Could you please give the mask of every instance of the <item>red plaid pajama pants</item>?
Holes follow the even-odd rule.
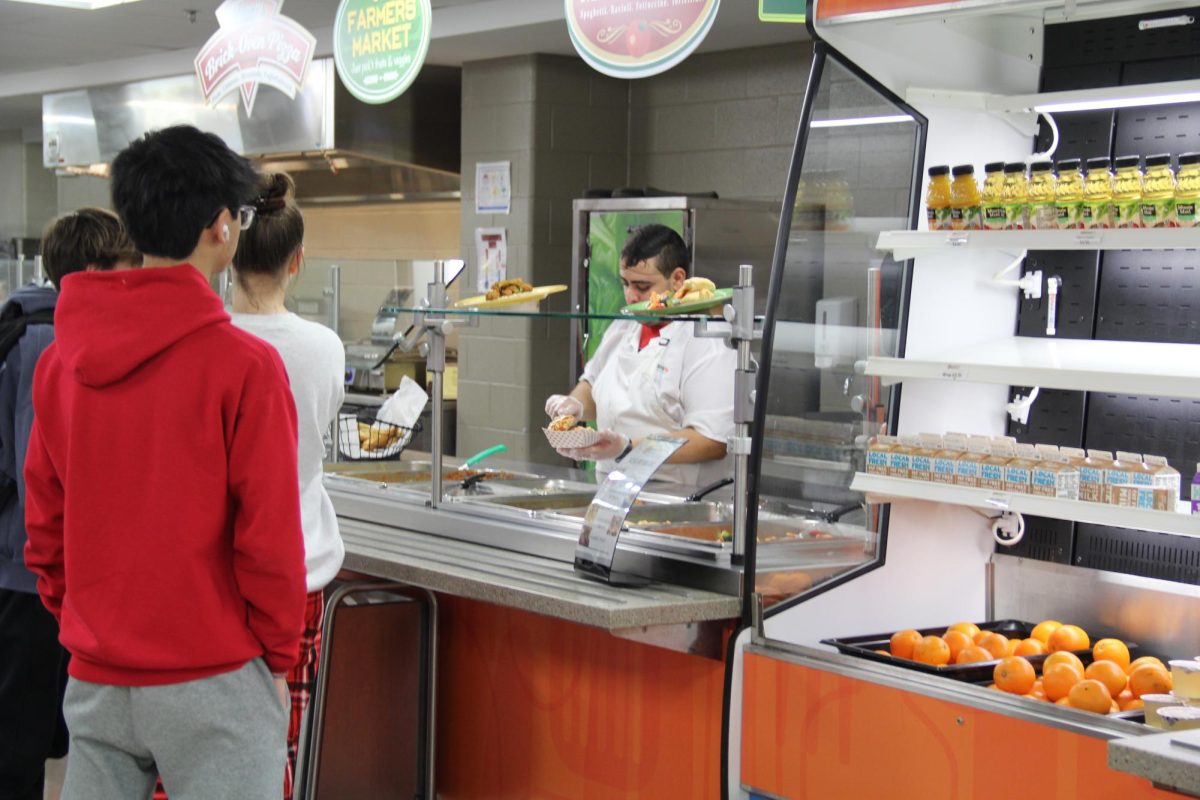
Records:
[[[287,680],[291,703],[287,739],[287,764],[285,770],[283,792],[283,800],[293,800],[294,776],[303,717],[315,689],[316,677],[319,664],[325,604],[323,592],[319,590],[306,595],[305,626],[301,642],[299,662],[287,673]],[[168,800],[160,780],[155,791],[154,800]]]

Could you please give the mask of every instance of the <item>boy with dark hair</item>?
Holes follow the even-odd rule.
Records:
[[[0,329],[4,330],[0,369],[0,797],[10,800],[43,800],[45,759],[63,757],[67,748],[67,731],[61,717],[62,693],[66,684],[67,655],[58,641],[58,625],[38,600],[35,575],[25,568],[25,486],[22,473],[33,418],[32,389],[35,363],[54,337],[53,313],[62,276],[84,270],[129,268],[141,261],[116,216],[100,208],[83,208],[49,223],[42,239],[43,268],[55,287],[31,283],[15,291],[0,310]]]
[[[230,265],[241,229],[253,222],[254,169],[213,135],[182,125],[145,135],[117,156],[112,166],[112,199],[144,259],[144,269],[132,272],[76,274],[65,278],[57,318],[57,337],[38,365],[34,388],[35,420],[26,461],[28,543],[25,556],[45,605],[60,622],[62,643],[72,655],[63,710],[72,736],[63,800],[150,797],[158,773],[173,800],[278,798],[285,764],[286,688],[282,676],[297,658],[305,605],[305,569],[298,500],[295,409],[281,360],[271,347],[234,327],[207,279]]]

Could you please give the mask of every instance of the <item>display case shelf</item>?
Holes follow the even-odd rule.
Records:
[[[1200,515],[1120,507],[1100,503],[1062,499],[891,477],[859,472],[854,477],[850,489],[865,493],[870,503],[893,502],[899,500],[912,500],[951,504],[995,511],[1009,511],[1050,518],[1200,537]]]
[[[913,379],[927,379],[1083,391],[1098,391],[1182,398],[1200,398],[1200,345],[1139,342],[1019,337],[1008,337],[988,342],[951,348],[932,356],[915,358],[871,357],[865,363],[865,374],[881,378],[886,385]]]
[[[1147,229],[1024,230],[916,231],[883,231],[875,244],[878,250],[892,251],[897,260],[904,260],[925,253],[953,250],[1001,250],[1017,252],[1024,250],[1064,250],[1200,249],[1200,228],[1155,228]]]

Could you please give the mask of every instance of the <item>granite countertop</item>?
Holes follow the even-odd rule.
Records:
[[[1165,732],[1113,740],[1108,743],[1108,764],[1112,769],[1137,775],[1151,780],[1156,786],[1193,796],[1200,797],[1200,729],[1175,732]]]
[[[636,588],[615,587],[577,575],[571,562],[504,550],[487,545],[410,531],[401,528],[345,518],[338,520],[347,551],[344,565],[347,569],[455,595],[516,608],[608,630],[731,619],[738,616],[742,607],[738,597],[659,582]]]

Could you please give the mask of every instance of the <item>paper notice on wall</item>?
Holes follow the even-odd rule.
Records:
[[[476,200],[475,198],[476,213],[483,214],[488,213],[509,214],[511,206],[511,169],[509,160],[498,162],[480,162],[476,164],[475,186]]]
[[[506,228],[476,228],[475,233],[477,264],[477,290],[485,293],[491,285],[506,278],[507,266]]]

